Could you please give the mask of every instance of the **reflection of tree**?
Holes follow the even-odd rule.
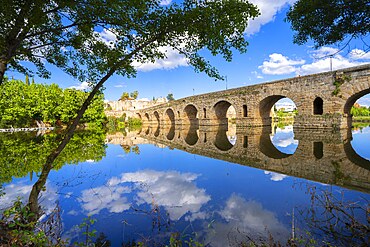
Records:
[[[87,131],[76,132],[70,141],[68,146],[63,150],[54,162],[47,162],[47,158],[58,143],[59,137],[56,133],[39,137],[33,138],[25,134],[19,136],[13,135],[4,135],[0,140],[3,143],[9,144],[5,150],[0,150],[7,154],[0,158],[3,159],[1,165],[7,165],[12,164],[5,174],[11,179],[12,176],[20,176],[31,171],[41,171],[38,179],[32,187],[27,204],[23,205],[22,201],[17,201],[10,209],[8,217],[3,215],[1,222],[1,230],[10,238],[0,238],[0,244],[8,244],[14,241],[24,241],[17,244],[37,244],[36,240],[45,241],[51,245],[56,241],[60,244],[60,235],[62,227],[60,215],[60,210],[57,204],[54,211],[49,215],[45,221],[40,221],[40,218],[44,213],[39,203],[39,199],[41,192],[45,190],[45,185],[49,174],[52,169],[61,167],[66,163],[77,163],[88,160],[100,160],[105,154],[104,133],[97,131],[92,132]],[[22,163],[23,171],[16,170]],[[7,178],[2,175],[2,179]],[[25,138],[18,139],[20,136]]]
[[[0,134],[0,182],[7,182],[11,181],[12,177],[22,177],[33,171],[36,172],[40,172],[42,168],[42,164],[45,164],[47,156],[56,148],[60,139],[60,135],[55,133],[45,135],[36,137],[29,133],[19,133],[7,134]],[[59,169],[65,164],[76,164],[88,160],[100,160],[105,154],[106,145],[104,144],[105,134],[98,131],[77,131],[74,135],[69,144],[61,153],[59,157],[55,161],[53,165],[53,169]]]
[[[318,189],[314,186],[308,186],[307,191],[311,199],[311,204],[309,208],[300,210],[300,215],[302,218],[303,224],[308,226],[312,236],[322,236],[321,241],[329,246],[367,246],[370,240],[369,233],[370,218],[369,215],[370,210],[369,201],[364,198],[355,201],[351,201],[345,198],[343,190],[334,192],[332,191],[322,189]]]
[[[138,146],[136,145],[132,146],[128,145],[121,145],[122,149],[124,150],[125,154],[129,154],[131,152],[139,155],[140,154],[140,150]]]

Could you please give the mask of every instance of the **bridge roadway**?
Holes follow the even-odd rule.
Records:
[[[282,98],[290,98],[296,105],[298,112],[294,124],[294,128],[345,129],[351,127],[352,121],[350,110],[356,100],[370,92],[370,64],[336,71],[303,76],[298,76],[293,78],[255,85],[199,95],[184,98],[137,111],[136,116],[142,119],[145,124],[178,125],[193,125],[200,126],[227,125],[228,121],[226,114],[230,106],[234,106],[236,113],[236,125],[240,127],[261,126],[269,126],[271,122],[270,112],[274,104]]]
[[[328,130],[308,130],[302,129],[294,130],[295,138],[299,142],[298,147],[294,154],[290,155],[282,153],[272,144],[270,137],[271,127],[259,128],[238,128],[236,131],[236,143],[232,145],[226,135],[226,129],[222,127],[216,128],[215,127],[187,128],[171,126],[145,126],[138,133],[139,136],[153,143],[163,145],[185,151],[191,153],[239,164],[264,170],[276,172],[291,176],[303,178],[327,184],[332,184],[370,193],[370,162],[357,154],[353,149],[350,142],[352,135],[350,130],[343,130],[335,132]]]

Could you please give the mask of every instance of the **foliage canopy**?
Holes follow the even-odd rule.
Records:
[[[35,121],[42,121],[51,125],[66,124],[70,122],[77,114],[78,109],[87,97],[89,93],[74,89],[61,89],[57,84],[46,85],[33,83],[28,85],[19,80],[7,81],[0,87],[0,117],[0,127],[10,128],[11,127],[27,127],[36,126]],[[105,120],[104,109],[103,94],[97,94],[82,118],[81,123],[95,122],[93,123],[101,126]]]
[[[370,4],[368,0],[328,0],[324,1],[318,0],[298,0],[290,9],[287,14],[286,20],[291,23],[292,29],[297,32],[294,37],[294,42],[298,44],[304,44],[311,38],[314,42],[316,48],[326,45],[334,44],[341,41],[348,39],[349,41],[354,38],[358,38],[363,39],[366,48],[369,49],[369,45],[364,40],[370,31]]]
[[[214,55],[221,53],[226,60],[231,60],[233,48],[242,52],[246,51],[247,42],[244,37],[244,32],[249,19],[258,16],[259,12],[255,6],[247,1],[241,0],[216,1],[200,0],[184,0],[179,3],[173,2],[166,6],[159,0],[129,0],[125,1],[115,0],[108,1],[94,0],[87,1],[55,0],[51,1],[37,0],[3,0],[0,9],[0,83],[6,70],[11,69],[31,75],[36,71],[39,76],[47,78],[51,75],[45,66],[44,61],[55,65],[81,81],[87,81],[95,82],[104,74],[113,69],[118,74],[129,77],[135,75],[136,69],[133,63],[146,63],[165,57],[165,53],[158,48],[165,46],[171,46],[187,57],[190,64],[194,66],[197,71],[205,71],[208,75],[221,79],[217,72],[199,53],[204,47]],[[25,67],[21,61],[29,61],[35,65],[35,70]],[[112,36],[111,40],[105,37]]]

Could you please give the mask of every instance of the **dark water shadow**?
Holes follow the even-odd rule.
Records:
[[[277,149],[273,143],[272,142],[270,136],[271,131],[271,127],[266,127],[262,129],[262,134],[260,137],[259,148],[260,152],[267,156],[267,157],[275,159],[283,159],[288,157],[292,155],[293,154],[288,154],[284,153]]]
[[[216,135],[215,139],[214,144],[218,150],[223,151],[227,151],[233,148],[234,146],[235,145],[231,144],[229,140],[226,131],[227,133],[227,125],[226,128],[219,128]]]
[[[174,139],[175,135],[175,125],[171,125],[171,126],[166,136],[168,141],[169,139],[170,141]]]
[[[195,145],[198,141],[199,139],[198,134],[197,132],[198,128],[194,127],[191,126],[188,130],[188,132],[185,138],[185,142],[189,145],[191,146]]]

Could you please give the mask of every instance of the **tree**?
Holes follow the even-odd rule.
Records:
[[[348,39],[348,42],[355,38],[365,39],[370,31],[370,5],[368,0],[328,0],[324,1],[318,0],[298,0],[290,9],[287,14],[286,20],[291,23],[292,29],[297,32],[294,37],[294,42],[298,44],[305,44],[309,39],[313,40],[316,48],[326,45],[334,44],[341,41]],[[370,47],[364,42],[368,50]]]
[[[249,19],[254,18],[259,15],[257,7],[245,0],[230,0],[220,1],[198,0],[184,0],[179,3],[174,1],[167,6],[158,0],[68,1],[55,0],[51,1],[6,0],[1,4],[0,12],[0,80],[9,65],[20,72],[28,72],[19,62],[24,59],[33,62],[42,76],[48,76],[41,59],[45,58],[47,62],[55,64],[68,73],[81,79],[88,78],[92,85],[92,89],[79,110],[76,117],[67,129],[59,146],[50,155],[46,160],[45,167],[52,166],[53,162],[59,155],[71,138],[84,113],[105,82],[115,74],[121,75],[129,78],[136,75],[135,65],[150,62],[166,57],[166,49],[162,47],[171,47],[186,58],[189,64],[194,67],[196,72],[205,72],[208,76],[218,79],[223,79],[216,69],[201,55],[207,50],[214,56],[220,54],[227,62],[232,60],[233,51],[246,52],[248,43],[244,35]],[[116,38],[106,43],[104,39],[96,30],[110,32]]]
[[[137,98],[139,94],[139,92],[137,91],[133,91],[135,92],[130,93],[130,97],[134,99],[138,99]]]
[[[26,85],[27,85],[31,84],[29,83],[29,79],[28,75],[26,75],[25,80]]]
[[[22,81],[10,80],[0,86],[0,118],[0,128],[21,127],[26,127],[35,126],[35,121],[42,121],[54,125],[58,122],[60,123],[67,124],[76,116],[81,105],[87,97],[89,93],[74,89],[63,89],[55,84],[48,85],[38,84],[26,84]],[[81,120],[84,123],[93,122],[101,125],[105,118],[104,113],[104,103],[103,94],[97,94]]]
[[[128,77],[136,75],[132,61],[143,63],[165,57],[164,53],[158,50],[159,47],[169,45],[174,46],[189,58],[189,62],[200,71],[205,71],[214,77],[217,73],[196,51],[207,47],[213,55],[221,53],[227,60],[231,59],[231,46],[245,52],[247,43],[244,39],[243,33],[247,25],[248,19],[256,17],[259,13],[255,6],[243,0],[231,0],[227,1],[187,0],[167,6],[162,5],[160,0],[135,0],[121,1],[117,0],[105,1],[96,0],[88,1],[67,1],[57,0],[53,1],[35,0],[4,0],[0,6],[0,84],[5,72],[8,68],[30,75],[36,72],[22,65],[21,61],[27,60],[35,65],[37,74],[42,77],[48,78],[50,74],[45,67],[43,59],[82,81],[86,80],[95,82],[99,81],[100,74],[105,74],[111,71]],[[113,40],[104,39],[98,32],[116,36]]]
[[[176,99],[174,98],[172,93],[169,93],[166,97],[168,101],[172,101]]]
[[[129,99],[129,93],[127,92],[123,92],[120,98],[121,101],[124,101]]]

